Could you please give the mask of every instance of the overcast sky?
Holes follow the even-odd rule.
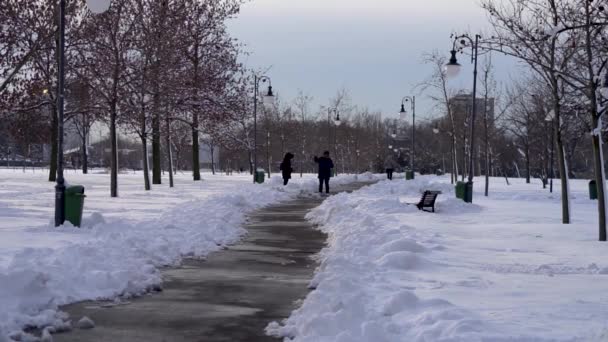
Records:
[[[402,97],[406,95],[418,95],[419,101],[418,112],[420,116],[431,117],[430,104],[423,94],[414,93],[413,87],[429,76],[429,67],[421,63],[422,53],[438,49],[448,56],[452,42],[449,37],[452,31],[463,32],[487,29],[486,15],[479,5],[478,0],[253,0],[243,6],[240,16],[229,24],[233,35],[247,45],[247,49],[252,53],[246,60],[247,67],[256,69],[272,67],[268,74],[272,79],[274,87],[284,101],[291,101],[300,89],[314,97],[315,105],[326,104],[342,86],[349,90],[354,104],[382,111],[385,116],[396,116]],[[472,67],[464,57],[461,62],[465,67],[462,74],[453,84],[458,87],[472,87]]]

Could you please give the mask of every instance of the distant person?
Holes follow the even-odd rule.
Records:
[[[391,155],[389,155],[385,160],[385,169],[387,174],[387,178],[390,180],[394,179],[393,178],[393,174],[395,170],[395,169],[398,165],[393,156]]]
[[[319,158],[315,156],[314,161],[318,164],[319,192],[322,193],[323,191],[323,184],[325,184],[326,193],[329,193],[329,181],[332,174],[332,170],[334,167],[333,161],[331,160],[329,151],[325,151],[322,157]]]
[[[294,157],[295,156],[291,153],[286,153],[284,159],[280,165],[280,169],[282,172],[282,176],[284,181],[284,185],[288,185],[289,179],[291,179],[291,175],[293,171],[291,161]]]

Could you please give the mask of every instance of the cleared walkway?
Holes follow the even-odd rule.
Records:
[[[55,335],[53,340],[61,342],[83,341],[144,342],[172,342],[183,341],[194,342],[277,341],[277,339],[266,336],[264,330],[268,323],[286,318],[297,306],[295,302],[306,297],[308,291],[307,286],[317,265],[311,257],[324,247],[326,236],[312,228],[304,218],[307,212],[321,203],[322,197],[300,199],[261,210],[252,215],[246,228],[250,233],[242,243],[211,255],[205,260],[186,260],[180,268],[163,270],[164,281],[162,292],[144,296],[124,305],[109,306],[102,302],[85,302],[63,307],[75,321],[86,315],[97,323],[93,330],[75,330],[69,333]],[[339,189],[341,191],[351,191],[365,184],[353,184]]]

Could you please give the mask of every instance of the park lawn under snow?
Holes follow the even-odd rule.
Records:
[[[162,281],[159,267],[178,264],[184,256],[203,257],[239,240],[246,232],[242,227],[246,214],[260,207],[315,192],[318,182],[313,176],[295,177],[287,187],[283,187],[281,178],[276,174],[264,185],[253,185],[250,175],[225,176],[205,174],[203,182],[193,182],[188,174],[177,174],[175,188],[170,188],[165,184],[153,187],[153,191],[143,191],[142,173],[124,173],[119,176],[119,198],[112,199],[109,195],[109,175],[101,172],[84,175],[77,172],[65,174],[69,184],[84,184],[86,196],[83,229],[67,226],[57,229],[52,226],[54,207],[54,184],[47,182],[48,172],[0,169],[0,284],[0,341],[6,340],[8,336],[19,337],[24,326],[43,327],[51,325],[62,328],[65,317],[58,310],[58,306],[78,301],[94,299],[108,299],[141,294],[160,285]],[[334,178],[333,184],[353,182],[352,176]]]
[[[608,245],[597,241],[596,201],[588,200],[586,181],[572,181],[573,225],[561,225],[559,186],[552,195],[535,180],[535,184],[526,184],[521,180],[512,180],[512,186],[506,186],[504,179],[492,179],[490,198],[483,198],[483,179],[476,179],[474,204],[466,204],[456,199],[448,178],[425,176],[413,181],[396,180],[381,182],[350,194],[341,194],[330,198],[309,214],[309,219],[329,234],[329,243],[319,256],[321,264],[311,285],[316,288],[286,322],[270,324],[266,331],[271,334],[286,337],[286,341],[310,342],[399,341],[608,341]],[[438,200],[437,213],[425,213],[403,203],[419,201],[421,190],[443,190]]]

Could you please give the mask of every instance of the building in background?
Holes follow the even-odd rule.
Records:
[[[449,131],[455,130],[456,135],[458,164],[459,164],[461,173],[468,174],[468,165],[467,161],[470,151],[468,150],[470,145],[470,121],[472,116],[473,104],[472,94],[460,93],[449,99],[449,103],[452,113],[453,118],[445,117],[441,124],[445,128],[449,127]],[[479,175],[485,172],[485,167],[482,162],[484,158],[485,133],[485,120],[487,119],[488,132],[495,132],[495,98],[490,98],[486,99],[477,97],[475,101],[476,107],[475,134],[476,139],[474,155],[475,153],[475,174]],[[452,118],[454,126],[452,129]]]

